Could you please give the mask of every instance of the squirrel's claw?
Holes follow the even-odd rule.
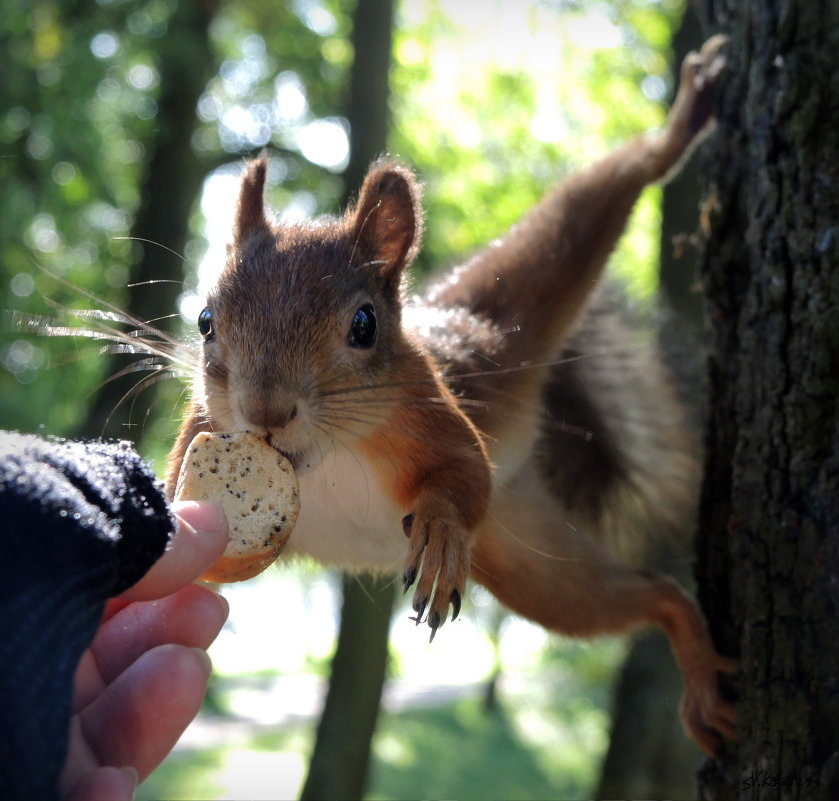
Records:
[[[418,626],[422,621],[423,623],[422,617],[425,611],[428,601],[427,597],[420,597],[415,598],[413,607],[417,615],[411,619],[415,621]]]
[[[432,642],[436,634],[437,630],[442,624],[443,621],[439,613],[435,613],[435,614],[429,617],[429,625],[431,628],[431,632],[429,640],[429,643]]]
[[[415,581],[417,576],[417,569],[413,567],[405,569],[402,574],[403,586],[403,594],[406,594]]]
[[[417,614],[412,618],[419,625],[428,607],[427,622],[431,629],[431,641],[447,618],[450,604],[452,608],[452,621],[460,612],[463,592],[470,565],[468,534],[448,502],[440,502],[435,498],[430,498],[419,504],[415,512],[405,516],[402,523],[409,540],[409,549],[402,575],[405,592],[417,581],[413,607]]]
[[[452,617],[453,622],[458,616],[460,612],[461,606],[461,597],[460,593],[457,589],[453,589],[451,595],[451,604],[453,608]]]
[[[712,756],[719,756],[725,752],[725,741],[737,741],[737,716],[735,703],[724,698],[720,690],[719,681],[719,673],[731,674],[737,670],[737,662],[714,654],[715,658],[685,674],[685,691],[680,703],[679,712],[684,727],[706,753]]]

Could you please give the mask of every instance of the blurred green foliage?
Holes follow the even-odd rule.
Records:
[[[60,0],[3,0],[0,18],[0,154],[0,308],[27,314],[54,316],[54,307],[87,308],[104,306],[86,293],[122,308],[137,259],[137,247],[129,240],[159,133],[170,121],[157,116],[162,59],[190,41],[175,15],[177,0],[104,0],[83,4]],[[339,107],[350,59],[346,39],[350,24],[346,2],[310,3],[208,3],[215,11],[208,33],[217,63],[196,111],[193,144],[208,173],[272,143],[279,149],[273,173],[283,179],[275,201],[281,206],[298,191],[314,198],[314,210],[326,209],[340,192],[340,177],[305,158],[295,141],[310,122],[335,115]],[[22,336],[6,318],[0,343],[0,426],[70,435],[80,426],[108,362],[95,346]],[[196,197],[192,241],[158,243],[184,254],[185,275],[158,275],[160,279],[195,282],[195,267],[202,254],[205,223]],[[304,107],[287,119],[278,101],[283,78],[299,83]],[[170,403],[155,412],[174,415]],[[179,311],[165,308],[161,316]]]
[[[661,123],[670,78],[667,53],[671,29],[683,9],[680,0],[638,2],[446,2],[406,0],[399,6],[394,51],[391,151],[413,166],[424,181],[428,228],[418,270],[444,267],[502,233],[558,178],[625,138]],[[3,0],[0,24],[3,81],[0,86],[0,307],[30,314],[53,315],[52,306],[78,308],[98,305],[79,289],[121,307],[137,256],[129,238],[156,138],[167,121],[156,116],[161,62],[184,34],[174,22],[175,0],[101,0],[86,5],[60,0]],[[267,145],[273,152],[270,199],[278,210],[298,214],[333,212],[342,193],[341,110],[352,53],[348,40],[353,4],[348,0],[298,0],[282,3],[216,2],[208,36],[217,62],[196,111],[193,147],[210,175],[239,170],[242,157]],[[80,425],[107,363],[95,344],[23,336],[6,322],[0,342],[0,426],[70,435]],[[649,295],[655,288],[657,190],[645,194],[615,262],[636,293]],[[185,275],[157,277],[185,281],[186,290],[201,285],[195,271],[206,254],[208,228],[225,228],[227,220],[207,219],[196,197],[189,241],[159,243],[184,254]],[[179,391],[152,412],[176,417]],[[149,443],[146,450],[161,452],[167,443]]]

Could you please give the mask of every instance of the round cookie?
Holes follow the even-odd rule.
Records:
[[[300,506],[299,487],[293,468],[286,458],[261,439],[248,432],[214,434],[202,431],[193,439],[184,456],[175,493],[175,500],[213,500],[223,505],[230,528],[230,540],[221,558],[200,578],[204,581],[226,583],[245,580],[258,574],[274,562],[287,542],[298,517]]]

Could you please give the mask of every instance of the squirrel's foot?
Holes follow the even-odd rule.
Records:
[[[688,122],[691,135],[697,134],[713,116],[713,102],[717,92],[718,81],[726,66],[726,59],[724,51],[728,39],[725,35],[719,34],[708,39],[698,52],[691,52],[685,57],[681,69],[681,84],[692,94],[691,111]]]
[[[700,51],[689,53],[682,62],[679,89],[669,114],[663,135],[652,140],[649,151],[651,174],[658,178],[667,176],[686,155],[715,128],[714,107],[717,93],[726,64],[724,49],[728,39],[723,35],[717,35],[706,41]]]
[[[452,607],[452,621],[458,616],[470,566],[469,536],[455,508],[449,501],[430,498],[419,503],[415,511],[404,518],[403,529],[409,540],[409,551],[403,568],[402,577],[405,593],[417,581],[413,604],[416,624],[423,622],[423,616],[427,610],[427,622],[431,629],[431,640],[446,620],[450,603]]]
[[[685,675],[685,691],[680,703],[679,711],[683,726],[705,752],[711,756],[720,756],[724,749],[724,740],[737,740],[735,704],[725,699],[721,694],[719,684],[719,673],[734,674],[738,668],[737,661],[715,654],[707,663]]]
[[[720,79],[726,65],[725,49],[728,39],[725,35],[719,34],[708,39],[699,51],[693,51],[684,58],[681,66],[679,90],[669,116],[668,127],[670,135],[682,140],[683,147],[713,121],[714,104]]]

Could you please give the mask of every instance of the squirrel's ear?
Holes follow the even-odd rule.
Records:
[[[236,210],[233,233],[234,243],[239,246],[252,234],[268,227],[264,209],[264,190],[267,168],[267,157],[263,154],[257,159],[250,163],[242,179]]]
[[[356,243],[379,263],[379,273],[386,277],[396,276],[412,261],[419,249],[422,227],[420,198],[421,194],[419,183],[408,169],[389,162],[374,164],[368,173],[361,189],[356,207],[350,212]]]

